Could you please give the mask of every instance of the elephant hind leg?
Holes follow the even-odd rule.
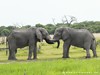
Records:
[[[29,46],[29,51],[27,60],[33,60],[31,59],[34,48],[33,46]]]
[[[97,44],[93,43],[92,42],[91,46],[90,50],[91,49],[93,53],[93,57],[97,57],[96,49],[96,45]]]
[[[90,51],[90,46],[89,42],[87,42],[84,44],[84,48],[86,51],[86,58],[90,58],[91,57],[90,54],[89,49]]]

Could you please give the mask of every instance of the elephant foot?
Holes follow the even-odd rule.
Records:
[[[27,60],[33,60],[31,58],[27,58]]]
[[[86,56],[86,58],[92,58],[90,56]]]
[[[93,57],[95,58],[99,56],[95,55]]]
[[[71,58],[68,56],[64,56],[61,58]]]
[[[18,59],[14,58],[9,57],[8,60],[16,60]]]
[[[29,58],[26,60],[36,60],[38,58],[32,58],[34,59]]]
[[[33,58],[33,60],[37,60],[37,58]]]

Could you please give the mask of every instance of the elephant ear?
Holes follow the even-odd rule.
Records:
[[[69,39],[70,37],[69,31],[68,28],[64,28],[62,32],[62,39],[65,40]]]
[[[36,29],[36,35],[37,37],[40,41],[41,43],[43,41],[42,34],[39,29]]]

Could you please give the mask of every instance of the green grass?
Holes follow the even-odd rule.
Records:
[[[9,61],[7,60],[8,56],[6,56],[6,54],[4,50],[0,51],[0,75],[100,75],[100,48],[98,45],[97,50],[98,58],[93,58],[92,55],[93,55],[91,50],[90,53],[91,53],[91,57],[92,58],[88,59],[85,58],[86,54],[85,50],[81,49],[83,48],[71,47],[70,50],[70,58],[68,59],[64,59],[62,58],[62,54],[63,50],[62,49],[62,43],[63,45],[62,41],[59,49],[56,48],[56,44],[52,45],[46,44],[47,43],[42,43],[41,51],[42,52],[38,53],[38,59],[36,60],[29,60],[31,61],[26,60],[27,58],[28,52],[27,48],[19,49],[18,50],[18,54],[17,52],[16,56],[18,60],[16,61]],[[0,45],[0,47],[4,47],[4,45]]]
[[[68,75],[66,74],[70,75],[74,75],[72,74],[76,75],[80,74],[78,75],[88,75],[88,72],[92,73],[89,75],[99,75],[100,73],[99,74],[100,70],[100,60],[93,58],[95,59],[54,59],[50,60],[52,59],[44,60],[40,60],[34,61],[36,60],[32,61],[10,61],[6,63],[1,63],[0,66],[0,74],[5,75],[25,75],[23,74],[28,75],[65,75],[63,74]]]

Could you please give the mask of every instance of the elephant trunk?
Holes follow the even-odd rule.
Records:
[[[53,42],[57,42],[57,47],[58,49],[60,45],[60,41],[58,40],[52,40]]]
[[[60,41],[59,40],[55,40],[45,39],[45,41],[49,44],[54,44],[54,42],[57,42],[57,47],[58,49],[60,45]]]
[[[58,49],[60,45],[60,41],[58,39],[57,43],[58,43],[57,47]]]
[[[54,44],[53,40],[47,39],[44,40],[49,44]]]

